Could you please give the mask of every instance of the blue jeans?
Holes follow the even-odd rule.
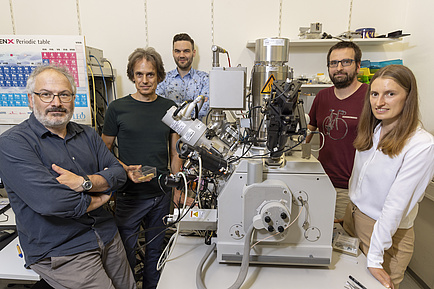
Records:
[[[161,273],[156,269],[157,263],[162,251],[162,247],[164,240],[165,232],[161,233],[164,229],[163,217],[169,214],[170,206],[171,192],[161,196],[148,199],[129,199],[122,196],[122,193],[118,193],[116,205],[115,216],[116,223],[124,245],[131,268],[134,270],[136,263],[136,248],[141,221],[144,220],[144,230],[152,229],[145,232],[145,242],[152,240],[145,248],[145,256],[143,272],[143,289],[148,288],[156,288]]]

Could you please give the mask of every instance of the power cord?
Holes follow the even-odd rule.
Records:
[[[228,289],[239,289],[245,280],[248,272],[250,257],[250,246],[251,238],[254,232],[254,227],[252,222],[245,237],[243,254],[240,271],[236,280]],[[198,289],[206,289],[202,276],[203,274],[202,272],[205,261],[207,260],[211,253],[215,248],[216,244],[214,242],[207,251],[203,258],[199,263],[196,272],[196,284]]]
[[[97,62],[99,66],[101,72],[104,85],[105,90],[106,102],[107,107],[108,105],[108,93],[105,79],[102,67],[99,61],[95,56],[90,54],[89,57],[94,58]]]

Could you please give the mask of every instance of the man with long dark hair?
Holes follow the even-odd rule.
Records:
[[[175,106],[174,102],[159,96],[155,93],[157,86],[165,77],[164,67],[160,54],[152,48],[138,48],[128,57],[127,74],[128,78],[135,84],[136,92],[112,102],[107,110],[102,137],[108,148],[112,150],[116,137],[118,142],[119,159],[128,175],[127,184],[117,192],[115,217],[127,254],[132,270],[136,265],[136,247],[140,225],[144,224],[146,244],[143,274],[143,288],[156,288],[160,275],[156,267],[162,248],[164,237],[165,225],[162,220],[169,212],[172,193],[170,188],[160,187],[158,176],[164,174],[175,173],[179,171],[182,162],[178,157],[175,146],[179,136],[161,121],[166,112],[170,107]],[[135,173],[142,165],[156,168],[157,174],[156,178],[141,180],[140,175]]]

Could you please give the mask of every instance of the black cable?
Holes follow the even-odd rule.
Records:
[[[106,97],[107,98],[106,105],[108,102],[108,92],[105,79],[102,67],[99,61],[95,56],[90,54],[89,57],[94,58],[97,62],[101,72],[104,85],[105,89]]]
[[[126,238],[124,243],[128,243],[127,242],[129,239],[142,233],[145,233],[150,231],[160,229],[164,229],[159,233],[156,236],[160,235],[161,233],[167,231],[172,225],[170,226],[163,226],[153,227],[141,230],[139,230],[136,232],[130,235]],[[136,248],[130,248],[128,249],[135,250],[136,250]],[[154,239],[153,237],[152,241]]]
[[[166,225],[164,226],[153,227],[142,230],[140,230],[134,233],[127,237],[124,243],[127,243],[128,240],[133,237],[141,233],[146,233],[146,232],[158,229],[164,228],[164,230],[163,230],[154,237],[151,241],[155,239],[155,237],[159,236],[162,232],[164,232],[169,228],[176,224],[176,222],[175,222],[169,226]],[[164,196],[162,196],[158,203],[155,204],[154,207],[158,206],[162,201],[164,198]],[[162,191],[166,194],[168,193],[166,192]],[[131,248],[129,249],[133,249],[135,248]]]
[[[189,103],[188,101],[184,101],[175,111],[173,114],[173,117],[176,117],[180,110],[184,108],[186,104],[187,105]]]
[[[190,205],[182,217],[180,217],[180,209],[178,205],[174,202],[172,198],[170,198],[172,203],[178,208],[178,219],[169,226],[161,226],[149,228],[143,230],[139,230],[139,231],[134,233],[127,237],[124,243],[125,243],[131,238],[141,233],[145,233],[152,230],[163,228],[165,228],[151,240],[145,244],[149,244],[151,242],[158,236],[181,221],[195,205],[193,202],[191,206]],[[161,185],[160,181],[160,177],[163,175],[161,173],[157,181],[162,192],[166,195],[170,192],[165,191]],[[164,195],[159,201],[158,203],[153,206],[158,206],[160,202],[164,199]],[[129,249],[133,249],[135,248],[131,248]]]
[[[114,100],[118,99],[117,98],[116,94],[116,90],[114,86],[115,80],[114,74],[111,62],[110,61],[106,59],[106,61],[109,65],[111,70],[111,75],[113,80],[112,83],[113,92],[114,96]]]
[[[252,159],[268,157],[268,155],[272,153],[273,152],[268,152],[261,155],[256,155],[248,157],[244,157],[243,155],[239,157],[234,160],[230,161],[228,161],[228,163],[232,163],[242,158],[243,159]],[[285,148],[276,151],[273,153],[277,153],[281,152],[284,153],[291,150],[301,144],[306,138],[306,134],[303,135],[304,138],[300,140],[299,141],[299,142],[294,145],[293,146],[286,149],[283,149]],[[249,149],[250,151],[250,148]]]
[[[147,243],[141,245],[136,248],[136,250],[142,249],[148,245],[156,239],[156,238],[170,229],[170,227],[164,227],[165,229],[160,232],[156,235],[150,240],[146,242]],[[142,232],[143,234],[143,231]]]
[[[291,87],[296,85],[292,84],[294,83],[290,83],[286,89],[284,89],[284,91],[276,97],[274,99],[279,97],[283,95],[287,92],[289,92]]]
[[[95,89],[95,90],[101,97],[101,98],[106,106],[108,105],[108,104],[102,93],[98,90]]]
[[[104,120],[104,115],[103,117],[98,109],[96,113],[93,112],[93,106],[90,107],[92,116],[93,117],[97,118],[95,120],[95,122],[97,127],[101,132],[103,128],[103,124],[100,124],[98,121],[97,114],[101,116]]]
[[[209,110],[206,115],[205,120],[205,125],[208,125],[208,119],[210,114],[212,110],[212,108],[210,109]]]
[[[304,134],[304,138],[297,143],[291,147],[290,147],[287,149],[281,149],[277,151],[273,152],[276,153],[280,152],[284,153],[291,150],[299,145],[305,140],[306,136]],[[268,152],[266,153],[261,155],[257,155],[248,157],[243,157],[243,159],[249,159],[262,158],[270,154],[272,152]]]
[[[198,119],[199,115],[198,117],[199,114],[199,111],[198,106],[196,103],[194,109],[195,113],[194,118],[193,120]]]
[[[229,165],[230,164],[237,161],[245,156],[246,153],[247,155],[248,150],[249,152],[252,146],[253,146],[253,142],[251,142],[249,148],[244,152],[243,152],[241,156],[236,158],[233,160],[228,161]]]
[[[253,142],[250,142],[250,146],[249,147],[246,151],[242,153],[242,155],[234,159],[235,160],[228,161],[229,164],[235,162],[244,157],[245,153],[246,155],[250,150],[253,145]],[[259,132],[263,124],[263,122],[264,118],[262,118],[258,128],[254,136],[256,138],[259,134]],[[249,135],[246,137],[249,138]]]
[[[9,219],[9,215],[4,212],[5,213],[0,214],[6,216],[6,220],[4,220],[0,221],[1,222],[7,222]]]
[[[181,141],[181,138],[179,138],[176,143],[176,150],[179,156],[179,154],[181,154],[180,148],[179,145]]]
[[[248,118],[251,118],[251,112],[255,109],[262,108],[262,106],[255,106],[251,108],[250,107],[248,114]]]

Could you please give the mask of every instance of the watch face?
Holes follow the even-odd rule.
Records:
[[[90,190],[92,188],[92,184],[91,181],[85,181],[82,186],[83,186],[84,190]]]
[[[92,183],[89,178],[88,176],[84,176],[84,180],[85,179],[83,183],[82,184],[82,188],[86,191],[90,190],[92,187]]]

